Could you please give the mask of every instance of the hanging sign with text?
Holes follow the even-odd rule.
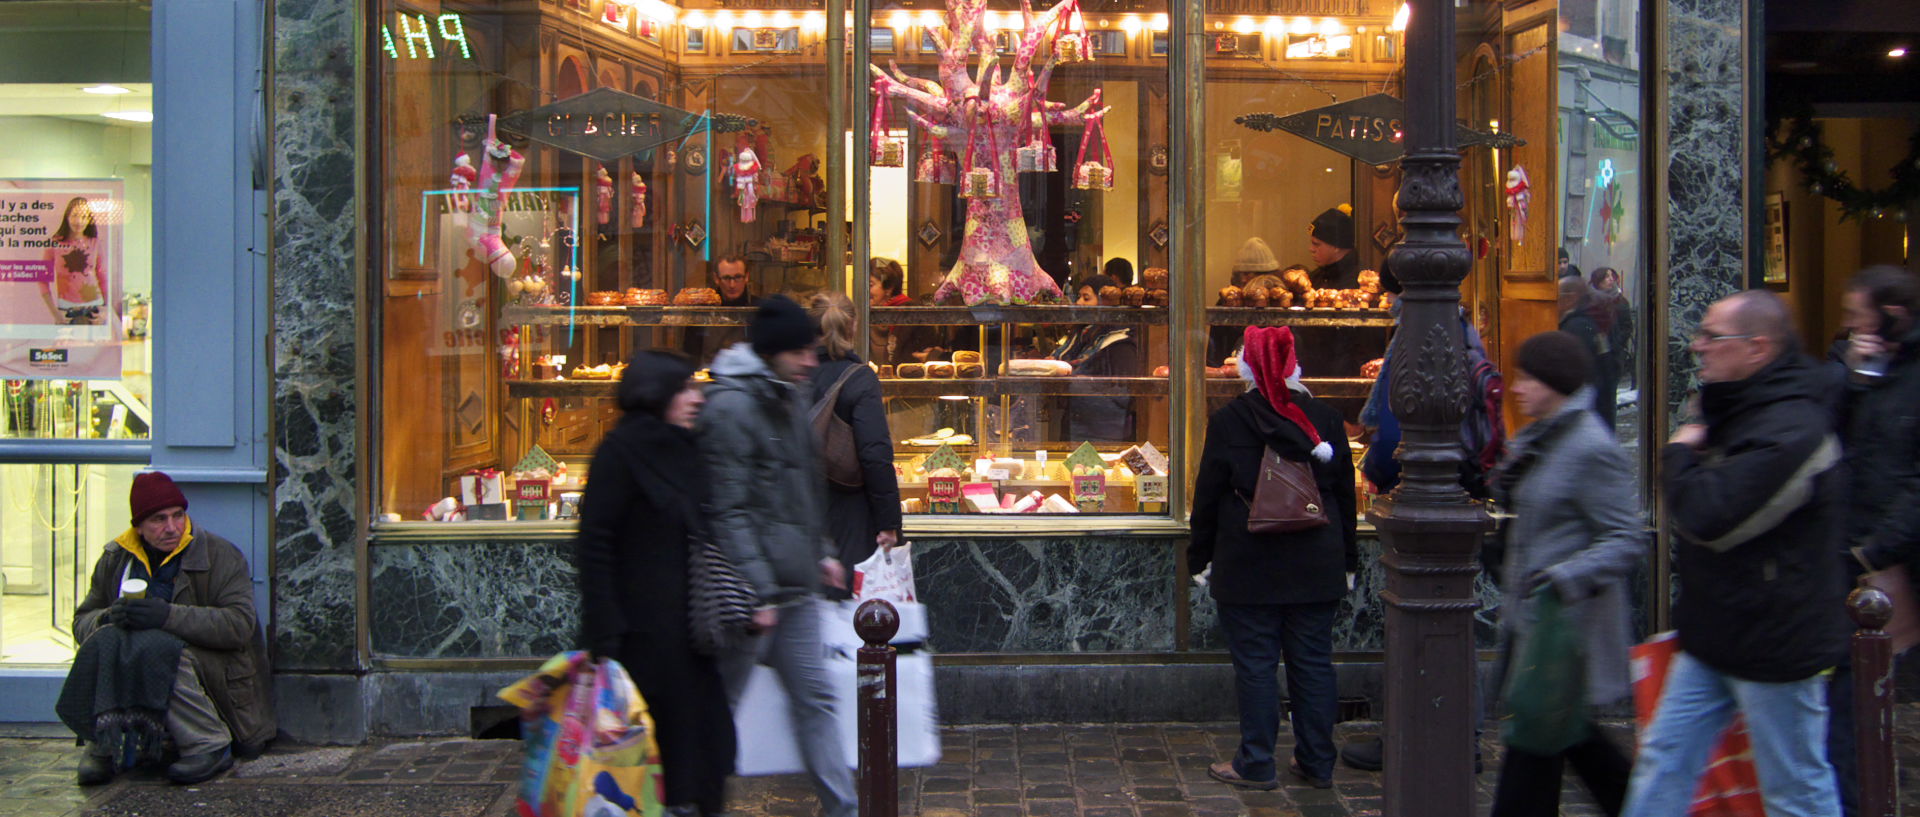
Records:
[[[122,248],[126,205],[121,179],[0,179],[0,379],[120,379]]]
[[[1381,93],[1283,116],[1267,113],[1248,114],[1235,118],[1236,123],[1261,132],[1283,130],[1368,164],[1383,165],[1399,160],[1404,153],[1403,136],[1404,105],[1401,99]],[[1481,132],[1456,122],[1455,137],[1457,146],[1485,145],[1505,149],[1525,143],[1512,135]]]

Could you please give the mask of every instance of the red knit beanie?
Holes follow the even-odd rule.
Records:
[[[161,471],[140,473],[133,478],[130,494],[130,506],[133,525],[137,526],[151,515],[167,508],[178,507],[184,510],[188,505],[187,499],[169,476]]]
[[[1298,371],[1294,336],[1289,327],[1247,327],[1243,340],[1242,359],[1254,375],[1255,384],[1277,413],[1301,429],[1313,444],[1313,456],[1324,463],[1332,459],[1332,447],[1322,439],[1301,408],[1293,402],[1287,380]]]

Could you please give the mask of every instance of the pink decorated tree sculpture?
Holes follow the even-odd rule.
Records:
[[[942,143],[960,154],[959,180],[968,199],[965,228],[958,260],[935,292],[936,303],[1043,303],[1061,300],[1061,290],[1035,260],[1020,200],[1016,154],[1036,133],[1043,142],[1049,127],[1084,125],[1104,115],[1098,90],[1075,108],[1045,99],[1056,64],[1090,57],[1076,0],[1063,0],[1044,12],[1035,12],[1029,0],[1022,0],[1021,30],[1008,32],[1016,39],[1010,68],[1000,64],[991,33],[983,23],[987,0],[948,0],[945,26],[930,31],[941,50],[939,82],[909,76],[892,63],[890,73],[872,65],[874,94],[904,102],[913,121]],[[1036,76],[1033,69],[1035,57],[1044,45],[1048,53]],[[979,54],[978,65],[969,73],[969,51]]]

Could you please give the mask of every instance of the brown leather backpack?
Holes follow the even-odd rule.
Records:
[[[1329,521],[1310,463],[1290,461],[1280,457],[1270,446],[1263,450],[1260,470],[1253,497],[1249,501],[1248,532],[1263,534],[1295,532],[1328,525]]]

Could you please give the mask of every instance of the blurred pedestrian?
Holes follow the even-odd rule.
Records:
[[[1590,290],[1589,313],[1600,331],[1607,338],[1609,359],[1605,362],[1607,370],[1613,373],[1616,386],[1635,382],[1634,361],[1635,321],[1631,300],[1624,291],[1621,275],[1615,268],[1601,267],[1590,273],[1588,282]]]
[[[827,534],[825,485],[808,421],[810,378],[818,364],[816,331],[804,310],[783,295],[763,299],[747,331],[748,340],[724,350],[714,361],[708,403],[698,425],[699,441],[712,478],[713,529],[719,545],[753,586],[762,605],[753,618],[763,634],[744,650],[721,659],[730,701],[737,704],[755,665],[762,662],[774,669],[789,699],[792,728],[826,817],[856,817],[857,800],[835,713],[833,680],[827,676],[819,599],[827,588],[845,588],[845,571]]]
[[[1500,622],[1502,666],[1532,634],[1539,591],[1555,590],[1583,643],[1588,702],[1595,708],[1611,705],[1628,696],[1628,652],[1631,641],[1629,580],[1644,550],[1632,464],[1590,407],[1592,361],[1580,340],[1557,330],[1529,337],[1517,351],[1518,372],[1511,388],[1522,413],[1535,420],[1514,438],[1494,483],[1495,497],[1514,516],[1506,528],[1503,575],[1520,579],[1504,583]],[[1501,817],[1558,814],[1563,765],[1570,762],[1606,815],[1619,815],[1632,765],[1626,753],[1590,722],[1587,739],[1555,755],[1538,755],[1509,746],[1503,760],[1491,815]]]
[[[1569,275],[1558,279],[1559,330],[1571,334],[1582,343],[1594,364],[1590,381],[1592,406],[1609,433],[1613,433],[1617,411],[1616,376],[1611,368],[1613,359],[1608,335],[1599,328],[1591,313],[1592,295],[1587,282],[1579,275]]]
[[[1751,290],[1725,298],[1709,307],[1691,341],[1702,383],[1698,400],[1705,424],[1682,425],[1662,452],[1662,486],[1674,531],[1679,595],[1673,612],[1681,650],[1672,663],[1657,710],[1643,735],[1624,813],[1633,817],[1679,817],[1686,814],[1716,738],[1737,714],[1744,717],[1766,812],[1774,817],[1838,814],[1839,803],[1825,746],[1827,727],[1826,673],[1847,659],[1846,591],[1840,558],[1844,488],[1838,441],[1831,432],[1821,392],[1827,381],[1801,352],[1788,307],[1769,291]]]
[[[1839,354],[1846,373],[1840,396],[1841,432],[1848,480],[1846,539],[1848,554],[1842,561],[1851,576],[1913,563],[1920,554],[1920,413],[1920,325],[1920,278],[1900,267],[1874,265],[1854,275],[1843,298],[1843,316],[1850,336]],[[1827,743],[1839,786],[1843,814],[1851,816],[1857,808],[1859,781],[1854,731],[1852,677],[1849,665],[1842,661],[1829,686],[1831,719]]]
[[[842,484],[830,478],[827,485],[827,527],[841,565],[856,565],[868,558],[877,546],[889,548],[898,543],[901,524],[900,496],[893,460],[893,445],[877,376],[852,349],[857,325],[852,303],[844,294],[830,292],[813,295],[807,311],[820,333],[819,364],[812,378],[811,399],[817,410],[824,408],[850,427],[854,446],[848,452],[821,451],[822,458],[852,454],[860,477],[859,484]],[[829,588],[829,597],[850,598],[845,588]],[[831,393],[835,398],[830,408],[820,405]],[[835,384],[844,381],[835,395]]]
[[[1309,395],[1302,383],[1291,329],[1252,327],[1246,329],[1239,369],[1251,388],[1211,416],[1196,480],[1188,562],[1215,599],[1234,668],[1242,741],[1233,759],[1211,764],[1210,777],[1235,787],[1268,790],[1278,787],[1275,752],[1279,713],[1277,665],[1285,659],[1294,751],[1286,766],[1290,774],[1316,788],[1329,788],[1335,756],[1332,734],[1337,708],[1337,687],[1332,661],[1334,617],[1358,564],[1354,470],[1338,411]],[[1327,524],[1281,533],[1255,533],[1248,525],[1268,449],[1284,460],[1308,465]]]
[[[615,658],[625,667],[649,706],[661,752],[665,804],[675,817],[714,817],[725,812],[725,784],[734,767],[735,735],[725,690],[715,658],[698,653],[689,642],[688,601],[689,552],[691,543],[707,535],[705,508],[710,489],[692,429],[705,402],[690,359],[675,351],[643,350],[631,357],[617,395],[625,415],[596,448],[582,504],[576,554],[582,603],[582,640],[597,658]]]

